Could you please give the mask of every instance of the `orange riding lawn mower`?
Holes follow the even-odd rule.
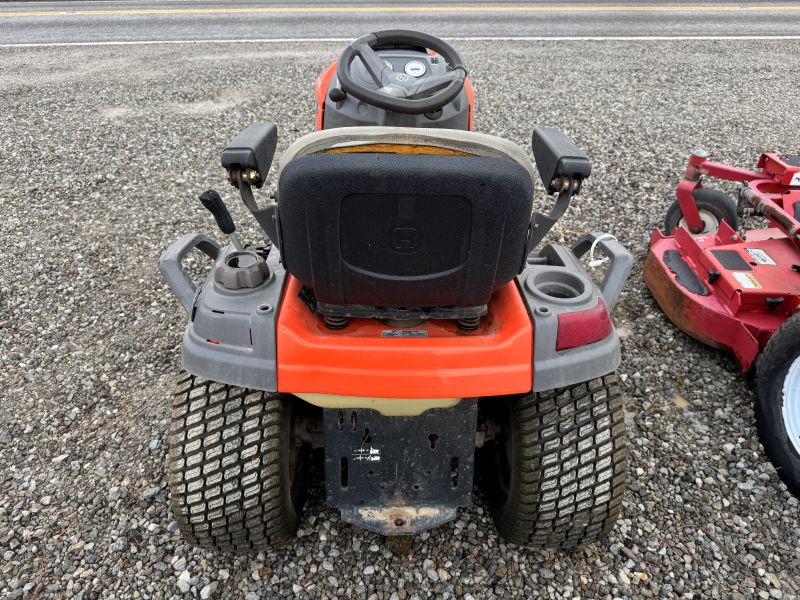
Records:
[[[345,521],[396,540],[448,522],[471,501],[474,481],[483,492],[499,533],[509,541],[534,547],[570,547],[595,540],[611,528],[620,512],[627,471],[626,437],[620,388],[615,374],[621,349],[610,315],[631,270],[632,257],[609,233],[587,233],[568,246],[540,243],[585,184],[592,168],[585,154],[557,129],[537,126],[531,138],[536,167],[523,149],[505,140],[473,131],[473,93],[461,56],[444,41],[418,32],[395,30],[373,33],[351,42],[318,79],[316,130],[294,142],[283,155],[277,177],[277,201],[258,205],[253,192],[263,186],[276,150],[277,130],[273,123],[255,123],[238,135],[222,152],[221,164],[269,241],[250,245],[241,240],[220,196],[211,189],[200,197],[230,241],[224,247],[199,232],[185,235],[163,252],[159,268],[189,317],[182,341],[182,368],[172,406],[169,464],[171,503],[182,534],[191,544],[233,553],[257,551],[289,541],[299,526],[310,457],[324,455],[325,496]],[[182,261],[195,248],[214,260],[202,284],[195,286]],[[556,198],[548,214],[534,211],[536,168],[546,193]],[[584,257],[606,264],[599,286],[587,273]]]

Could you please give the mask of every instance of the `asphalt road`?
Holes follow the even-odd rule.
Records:
[[[117,2],[113,1],[4,3],[0,5],[0,45],[193,40],[246,40],[286,38],[353,38],[366,32],[389,28],[423,28],[429,33],[448,38],[479,37],[584,37],[785,36],[800,35],[800,3],[776,0],[768,3],[748,2],[654,2],[646,0],[619,0],[612,2],[590,0],[521,2],[497,0],[453,1],[397,0],[388,4],[362,1],[325,0],[318,2],[228,2],[192,0],[162,2]]]

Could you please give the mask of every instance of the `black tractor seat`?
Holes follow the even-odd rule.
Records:
[[[354,128],[350,133],[342,129],[316,133],[299,140],[290,148],[279,175],[278,204],[282,258],[287,271],[300,280],[320,313],[345,317],[434,318],[465,318],[483,315],[493,292],[513,279],[523,266],[532,208],[533,167],[526,155],[517,147],[492,136],[459,131],[382,128]]]

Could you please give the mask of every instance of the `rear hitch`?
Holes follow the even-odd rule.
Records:
[[[477,420],[477,399],[462,400],[450,408],[432,408],[417,416],[387,416],[370,409],[323,409],[323,425],[325,436],[325,473],[327,502],[340,509],[343,520],[391,538],[410,536],[454,519],[460,506],[468,505],[471,501]]]

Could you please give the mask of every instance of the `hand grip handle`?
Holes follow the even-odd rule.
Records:
[[[204,235],[197,233],[189,233],[174,242],[163,252],[159,260],[159,268],[170,288],[176,296],[187,313],[191,314],[196,292],[196,288],[192,280],[183,268],[182,261],[190,251],[196,248],[215,261],[221,249],[215,242]]]
[[[609,312],[612,311],[629,276],[633,266],[634,259],[630,252],[612,236],[608,236],[600,232],[591,232],[580,237],[574,242],[571,248],[576,257],[580,258],[596,244],[610,259],[611,263],[600,285],[601,292]]]
[[[215,190],[208,190],[200,195],[199,198],[204,207],[211,212],[215,219],[217,224],[222,232],[227,235],[234,233],[236,228],[232,218],[228,210],[220,196]]]

